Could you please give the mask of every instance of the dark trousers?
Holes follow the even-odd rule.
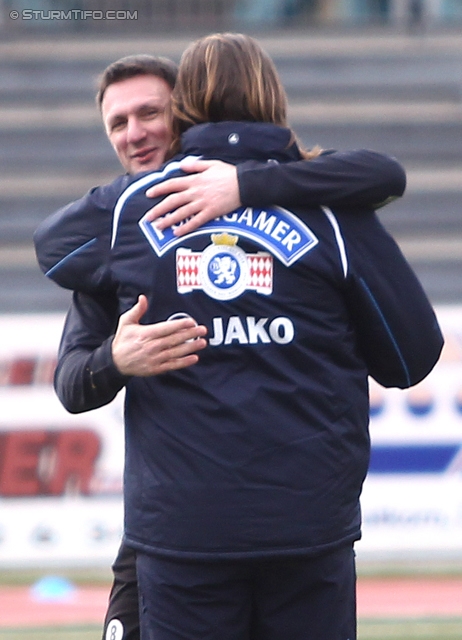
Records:
[[[356,640],[356,581],[354,553],[351,545],[314,558],[298,557],[258,560],[203,562],[189,562],[155,557],[137,552],[137,569],[141,603],[141,640]]]
[[[140,640],[138,587],[137,583],[135,551],[122,543],[115,561],[112,567],[114,579],[110,594],[109,603],[104,623],[103,640]]]

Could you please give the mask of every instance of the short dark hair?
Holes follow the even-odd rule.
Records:
[[[157,57],[145,54],[125,56],[124,57],[110,64],[104,71],[100,77],[98,84],[98,90],[96,96],[97,104],[101,110],[102,103],[106,89],[112,84],[134,77],[141,75],[151,75],[163,79],[173,90],[176,81],[178,69],[177,64],[167,58],[161,57]]]

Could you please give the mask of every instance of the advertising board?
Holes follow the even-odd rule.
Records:
[[[0,316],[0,567],[64,564],[109,565],[115,556],[123,530],[122,485],[124,447],[123,420],[123,392],[108,406],[84,414],[72,415],[66,412],[55,396],[52,381],[63,317],[59,315]],[[357,545],[358,558],[409,557],[430,554],[462,557],[462,307],[441,307],[437,312],[447,342],[441,360],[426,380],[409,390],[385,389],[370,381],[372,451],[370,469],[362,494],[363,538]]]

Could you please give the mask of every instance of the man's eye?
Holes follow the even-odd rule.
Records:
[[[145,111],[142,115],[142,117],[147,118],[154,118],[158,116],[160,112],[158,109],[152,109]]]
[[[117,121],[111,124],[111,132],[116,132],[122,130],[126,124],[125,121]]]

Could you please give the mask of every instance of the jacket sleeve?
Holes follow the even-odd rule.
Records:
[[[443,338],[433,309],[419,281],[394,240],[384,229],[373,211],[360,216],[345,212],[336,215],[345,244],[348,268],[346,283],[346,292],[349,309],[358,340],[358,344],[367,365],[369,373],[377,382],[386,387],[406,388],[416,384],[428,375],[438,360],[443,346]]]
[[[113,208],[119,193],[129,178],[123,175],[108,186],[94,188],[82,198],[65,206],[44,220],[34,233],[34,241],[37,259],[40,267],[44,274],[59,285],[68,289],[89,292],[109,290],[112,286],[110,272],[107,266],[107,258],[110,240]]]
[[[319,205],[348,207],[367,206],[375,209],[404,194],[406,183],[406,177],[403,167],[393,158],[370,150],[355,150],[346,152],[332,152],[324,153],[312,160],[305,160],[283,163],[270,162],[265,164],[249,161],[238,165],[237,170],[241,201],[244,206],[267,206],[274,204],[281,206],[302,206]]]
[[[115,293],[92,295],[81,293],[74,293],[72,303],[66,318],[58,354],[58,361],[54,379],[55,390],[63,406],[71,413],[79,413],[100,407],[109,403],[125,385],[129,378],[119,373],[112,360],[111,346],[118,319],[118,302]]]

